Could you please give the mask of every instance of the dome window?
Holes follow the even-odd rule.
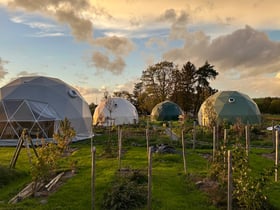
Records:
[[[235,101],[235,99],[231,97],[231,98],[228,99],[229,104],[230,103],[234,103]]]
[[[71,88],[68,92],[68,95],[72,98],[76,98],[78,96],[76,91],[72,89]]]

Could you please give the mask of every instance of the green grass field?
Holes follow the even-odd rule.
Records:
[[[16,204],[8,204],[8,201],[14,196],[27,184],[31,181],[30,170],[30,165],[26,148],[22,150],[17,162],[15,171],[16,175],[8,179],[0,175],[0,179],[7,179],[0,187],[0,209],[7,210],[33,210],[57,210],[61,209],[70,210],[86,210],[91,209],[91,145],[90,140],[86,140],[78,143],[73,143],[72,147],[77,149],[72,155],[63,159],[60,163],[61,170],[70,169],[70,165],[74,160],[77,164],[77,170],[75,175],[69,179],[54,193],[47,197],[29,198]],[[209,161],[202,154],[212,154],[212,149],[199,149],[193,150],[189,146],[187,149],[187,175],[184,174],[183,160],[181,154],[153,154],[152,167],[152,210],[185,210],[189,209],[193,210],[216,209],[220,209],[214,206],[206,193],[199,190],[189,178],[194,176],[205,178],[209,172]],[[109,189],[115,179],[119,167],[119,163],[117,157],[110,158],[103,156],[104,152],[104,144],[109,136],[103,135],[99,135],[94,138],[94,144],[96,147],[96,168],[95,191],[95,209],[101,210],[104,197],[104,195]],[[123,148],[124,152],[121,163],[122,168],[140,169],[147,172],[148,164],[145,142],[145,136],[124,135],[123,142]],[[274,160],[266,158],[262,154],[272,153],[271,149],[256,149],[252,148],[250,154],[250,164],[252,167],[252,172],[257,176],[262,172],[264,168],[273,166]],[[271,181],[266,189],[269,201],[275,208],[280,207],[280,186],[279,182],[275,183],[272,176]],[[11,147],[0,147],[0,167],[8,168],[15,148]],[[156,135],[157,140],[153,139],[150,141],[160,143],[161,135]],[[166,136],[162,137],[164,143],[170,142]],[[177,150],[180,151],[179,143],[173,143]],[[116,137],[112,137],[112,141],[116,141]],[[147,209],[146,206],[141,209]]]

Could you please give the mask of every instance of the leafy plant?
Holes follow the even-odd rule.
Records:
[[[37,157],[33,157],[31,171],[32,179],[37,182],[38,181],[46,181],[55,174],[55,170],[56,170],[58,165],[57,165],[59,157],[60,157],[60,151],[59,151],[57,146],[53,143],[43,143],[42,146],[37,148],[38,159]]]
[[[237,140],[231,149],[232,151],[232,166],[233,190],[233,199],[239,209],[250,209],[254,210],[263,209],[271,209],[268,203],[267,197],[264,192],[266,186],[268,181],[272,174],[274,169],[267,169],[259,176],[253,176],[249,164],[249,159],[244,146],[241,142]],[[229,149],[225,146],[221,146],[219,150],[218,149],[215,155],[215,158],[211,166],[210,175],[211,178],[219,182],[220,186],[225,189],[227,182],[227,155],[226,151]]]
[[[69,146],[72,141],[73,137],[75,137],[76,133],[72,126],[71,128],[71,123],[66,117],[64,120],[60,122],[60,124],[58,132],[53,135],[53,137],[56,141],[59,149],[60,149],[62,153],[66,152],[69,150]]]
[[[138,170],[133,170],[129,170],[124,172],[123,174],[119,174],[117,177],[110,190],[104,194],[103,208],[106,209],[116,210],[129,209],[134,209],[142,207],[146,204],[147,194],[147,190],[145,185],[147,181],[147,177],[142,173]]]

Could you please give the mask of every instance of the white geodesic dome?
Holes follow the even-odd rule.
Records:
[[[76,138],[73,140],[79,140],[89,138],[92,134],[92,118],[88,104],[76,89],[58,79],[54,78],[38,76],[34,76],[30,77],[22,77],[15,80],[2,87],[0,90],[0,140],[11,139],[18,139],[20,136],[23,129],[26,128],[31,136],[32,137],[48,139],[52,138],[54,133],[59,129],[60,120],[61,121],[67,118],[76,132]]]
[[[100,125],[105,126],[116,125],[133,124],[138,123],[138,113],[134,105],[132,104],[127,100],[123,98],[117,97],[109,97],[109,98],[102,100],[98,106],[97,106],[93,115],[93,125]]]

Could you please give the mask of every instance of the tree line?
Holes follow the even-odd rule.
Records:
[[[255,101],[259,108],[261,113],[270,114],[280,114],[280,98],[274,97],[267,97],[263,98],[258,98],[252,99]]]
[[[114,92],[112,96],[123,97],[130,101],[137,109],[140,114],[145,115],[150,114],[155,105],[166,100],[170,100],[177,104],[187,113],[196,115],[203,101],[208,97],[218,91],[210,86],[210,80],[216,79],[218,72],[213,68],[215,67],[206,61],[205,64],[198,68],[189,61],[180,68],[172,62],[167,61],[163,61],[148,67],[147,69],[143,71],[139,82],[134,85],[134,88],[132,94],[127,91]]]
[[[210,86],[210,81],[215,80],[219,73],[215,70],[214,66],[210,64],[206,61],[201,67],[197,67],[189,61],[180,68],[172,62],[167,61],[163,61],[152,65],[143,71],[139,82],[134,84],[133,92],[123,91],[114,92],[112,96],[119,97],[123,97],[132,103],[138,111],[140,115],[149,115],[155,105],[165,100],[171,100],[177,104],[187,113],[196,116],[200,107],[204,100],[218,91]],[[264,98],[257,98],[253,99],[259,107],[261,113],[276,114],[280,114],[280,98],[274,97],[266,97]],[[92,103],[89,107],[92,113],[94,112],[96,105]]]

